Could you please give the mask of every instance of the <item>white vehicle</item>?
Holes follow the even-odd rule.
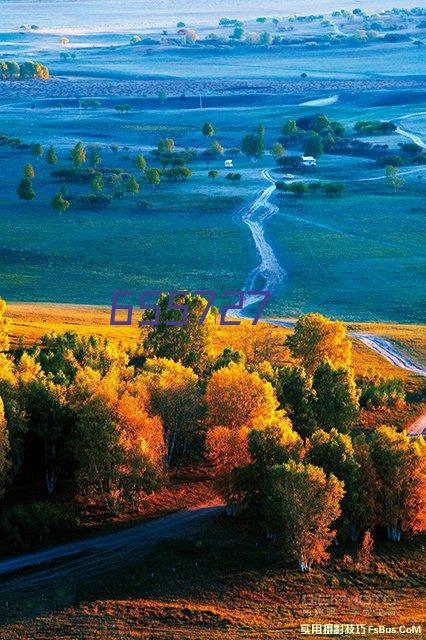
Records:
[[[226,159],[224,163],[224,166],[227,168],[233,168],[233,160],[231,159]]]
[[[293,174],[289,173],[288,174],[284,174],[283,177],[285,179],[291,180],[295,178],[295,176]]]

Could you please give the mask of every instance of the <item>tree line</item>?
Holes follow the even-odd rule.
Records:
[[[49,78],[49,69],[44,65],[36,61],[27,61],[20,63],[14,60],[0,60],[0,78],[3,80],[18,80],[41,79],[45,80]]]
[[[295,363],[284,368],[228,347],[216,356],[211,346],[218,313],[212,309],[203,325],[197,324],[206,304],[200,296],[181,296],[190,309],[185,327],[167,326],[164,321],[178,319],[179,311],[168,310],[166,294],[159,299],[161,324],[141,328],[140,344],[127,350],[106,340],[69,333],[44,335],[37,346],[9,351],[9,326],[4,302],[0,302],[0,490],[4,500],[0,512],[0,530],[6,545],[31,546],[37,538],[37,526],[52,537],[61,526],[70,527],[76,512],[90,504],[98,504],[111,513],[135,508],[166,480],[171,469],[190,464],[202,465],[212,476],[232,515],[246,510],[268,536],[286,546],[303,571],[326,558],[332,539],[357,541],[367,532],[385,526],[390,540],[424,529],[425,445],[423,438],[411,439],[391,426],[381,427],[369,437],[352,435],[361,407],[391,406],[404,400],[404,390],[391,382],[367,373],[356,379],[351,362],[351,345],[343,325],[312,313],[300,318],[286,342]],[[16,503],[16,496],[25,495],[29,482],[39,502]],[[150,320],[153,312],[147,310],[144,318]],[[51,496],[44,511],[44,496]]]

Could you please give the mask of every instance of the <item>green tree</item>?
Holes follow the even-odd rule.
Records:
[[[310,313],[299,318],[295,326],[294,333],[288,336],[285,343],[290,350],[294,358],[298,359],[304,367],[308,374],[312,374],[324,358],[328,358],[335,366],[349,367],[351,363],[351,344],[346,334],[346,329],[343,323],[332,321],[318,313]]]
[[[161,179],[161,175],[158,169],[156,168],[150,168],[148,169],[147,169],[144,176],[147,183],[151,185],[154,188],[160,185]]]
[[[33,166],[29,163],[28,163],[24,166],[23,175],[23,176],[28,178],[33,179],[35,176],[35,172]]]
[[[224,149],[222,145],[216,140],[214,141],[213,141],[210,147],[210,152],[213,157],[215,157],[222,156],[224,153]]]
[[[55,148],[51,145],[50,145],[46,153],[46,162],[50,165],[52,166],[57,164],[58,162],[58,157]]]
[[[243,139],[241,145],[241,150],[247,157],[251,158],[255,158],[260,159],[264,154],[265,148],[265,144],[264,140],[265,136],[265,129],[264,125],[260,122],[255,133],[246,134]]]
[[[292,193],[297,198],[301,198],[306,194],[308,190],[308,186],[305,182],[297,181],[295,182],[289,183],[286,190]]]
[[[160,90],[157,94],[159,101],[160,99],[161,104],[163,104],[166,102],[167,98],[167,94],[164,90]]]
[[[363,468],[357,459],[353,444],[350,436],[340,433],[334,428],[328,433],[320,429],[313,433],[307,457],[307,461],[323,469],[326,474],[333,473],[340,481],[344,482],[345,492],[341,505],[342,513],[339,522],[339,529],[342,539],[349,538],[352,542],[356,542],[362,532],[375,524],[376,512],[376,505],[371,509],[371,494],[377,483],[369,486],[364,483]],[[377,499],[376,493],[373,499]]]
[[[273,468],[272,484],[267,511],[272,530],[283,534],[288,550],[297,560],[299,568],[302,572],[309,571],[314,563],[318,563],[330,557],[326,550],[335,536],[335,531],[331,530],[331,525],[340,515],[340,503],[344,493],[343,484],[333,475],[327,477],[323,470],[313,465],[307,465],[290,460],[287,464],[277,466]]]
[[[234,28],[233,34],[233,38],[236,40],[242,40],[244,34],[244,30],[242,27],[238,26]]]
[[[334,428],[342,432],[349,432],[359,414],[359,392],[356,387],[352,370],[345,367],[334,367],[329,360],[325,359],[316,369],[313,376],[313,388],[317,395],[316,412],[317,423],[325,430],[329,431]]]
[[[55,210],[59,211],[60,213],[64,213],[70,207],[70,203],[65,197],[61,191],[57,192],[51,201],[51,207]]]
[[[35,198],[35,192],[33,189],[31,179],[28,177],[24,177],[20,182],[17,188],[17,192],[18,198],[29,201]]]
[[[239,182],[241,179],[241,174],[233,172],[226,174],[225,178],[231,182]]]
[[[323,145],[321,137],[317,132],[311,131],[307,139],[304,144],[304,151],[305,155],[312,156],[316,158],[320,156],[324,153]]]
[[[39,143],[33,143],[31,146],[31,150],[33,155],[38,159],[42,157],[44,152],[42,145]]]
[[[329,182],[322,185],[322,188],[325,194],[328,196],[334,197],[341,196],[345,190],[345,185],[342,183]]]
[[[147,165],[145,158],[143,154],[138,154],[135,159],[135,165],[138,170],[142,172],[146,171]]]
[[[208,176],[212,179],[213,182],[218,176],[219,178],[219,171],[215,170],[211,170],[208,172]]]
[[[89,148],[89,153],[88,155],[89,163],[92,167],[96,167],[102,163],[102,158],[101,149],[97,146],[92,144]]]
[[[268,32],[263,32],[260,36],[260,44],[264,46],[271,46],[273,42],[273,35]]]
[[[403,178],[398,175],[398,168],[389,164],[385,169],[385,174],[386,180],[389,186],[395,191],[399,190],[403,186],[405,182]]]
[[[214,137],[213,136],[215,132],[214,128],[211,122],[205,122],[202,127],[201,131],[203,135],[204,136],[208,138]]]
[[[200,319],[207,305],[207,301],[200,296],[194,296],[189,293],[174,297],[174,304],[186,305],[188,311],[185,326],[171,326],[166,324],[167,321],[180,322],[183,318],[183,311],[169,309],[169,294],[162,294],[156,303],[160,310],[160,323],[156,326],[142,327],[143,343],[146,354],[151,357],[167,358],[181,362],[185,366],[200,370],[204,367],[207,359],[210,337],[216,311],[209,310],[208,314],[203,323],[199,324]],[[154,311],[149,310],[144,312],[143,321],[149,321],[154,319]]]
[[[70,153],[70,158],[73,163],[75,167],[81,167],[86,160],[86,151],[84,146],[82,142],[78,142],[75,146]]]
[[[294,429],[304,438],[310,437],[317,427],[315,407],[316,403],[316,394],[312,387],[312,381],[311,377],[307,375],[303,367],[287,367],[279,368],[277,372],[275,385],[280,407],[285,410],[291,421]]]
[[[169,138],[164,138],[166,139],[160,139],[158,143],[158,151],[162,154],[169,154],[173,152],[175,147],[175,143],[173,139]]]
[[[285,153],[285,149],[283,145],[281,143],[277,142],[272,145],[271,150],[271,155],[277,160],[282,157]]]
[[[297,125],[295,120],[289,119],[282,125],[281,130],[282,135],[288,137],[293,137],[297,135],[298,131]]]
[[[99,193],[103,191],[104,187],[104,182],[102,174],[98,171],[94,176],[91,182],[91,186],[92,190],[96,193]]]
[[[134,176],[130,176],[125,186],[127,192],[132,193],[130,194],[135,195],[139,193],[140,187],[139,183],[136,180]]]

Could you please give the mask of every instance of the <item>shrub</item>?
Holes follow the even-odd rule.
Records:
[[[105,209],[110,203],[112,199],[111,195],[99,194],[88,194],[79,196],[76,199],[77,206],[82,209]]]
[[[342,183],[335,182],[331,182],[323,185],[322,188],[325,194],[328,196],[334,197],[342,195],[345,189],[345,185]]]
[[[71,168],[63,168],[52,171],[50,175],[55,178],[61,181],[67,182],[90,183],[93,179],[97,171],[91,167],[83,169],[73,167]]]
[[[67,507],[58,503],[42,502],[35,502],[28,504],[18,504],[7,508],[0,514],[0,537],[3,547],[8,550],[16,550],[44,544],[60,537],[76,529],[78,523],[75,513]]]

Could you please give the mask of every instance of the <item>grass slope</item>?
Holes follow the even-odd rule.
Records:
[[[343,554],[355,555],[356,548],[338,549],[332,560],[304,577],[297,571],[293,560],[285,555],[277,543],[268,543],[246,523],[230,521],[221,515],[205,529],[184,538],[163,542],[145,557],[133,557],[132,562],[103,574],[91,575],[89,570],[78,576],[64,576],[59,584],[43,583],[25,592],[15,588],[9,592],[7,606],[0,604],[0,615],[3,620],[1,640],[41,639],[55,637],[71,640],[85,638],[106,640],[125,639],[202,640],[258,638],[264,640],[276,638],[287,639],[298,637],[301,624],[328,623],[382,625],[390,626],[418,624],[424,622],[422,608],[424,601],[421,578],[423,539],[404,540],[400,545],[378,542],[375,551],[374,566],[370,572],[361,574],[343,560]]]

